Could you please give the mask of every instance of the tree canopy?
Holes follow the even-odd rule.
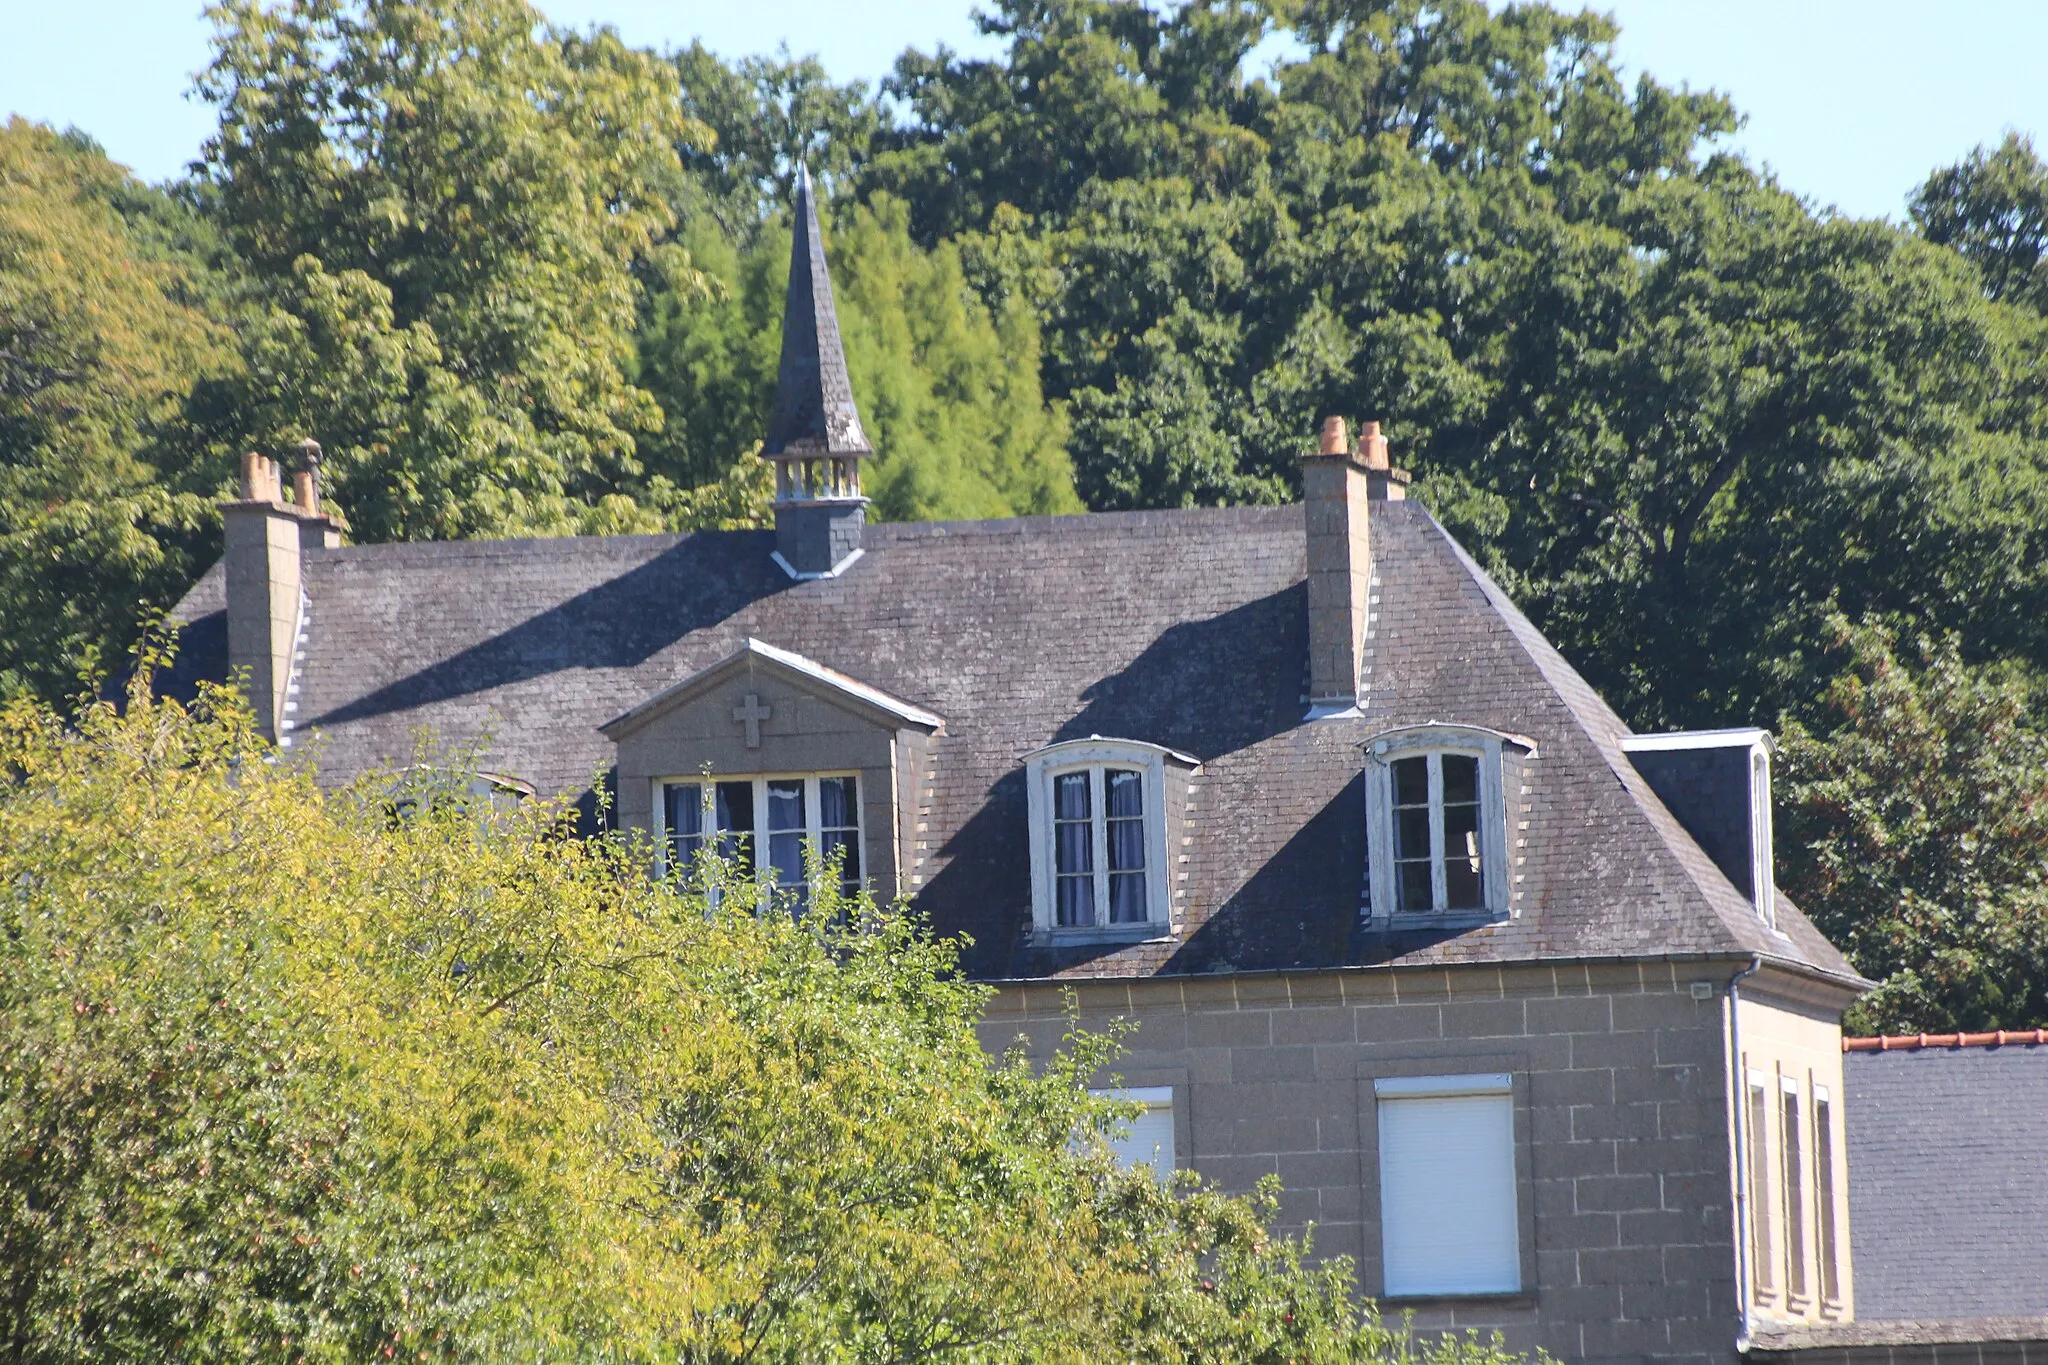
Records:
[[[1352,1304],[1346,1263],[1304,1267],[1300,1244],[1270,1234],[1271,1192],[1248,1201],[1118,1168],[1097,1138],[1130,1112],[1085,1090],[1114,1043],[1078,1034],[1049,1067],[1012,1054],[992,1067],[973,1030],[986,989],[959,981],[951,950],[897,910],[824,898],[804,921],[755,902],[757,883],[706,864],[723,895],[647,878],[648,849],[620,838],[568,838],[565,808],[492,806],[453,757],[323,795],[304,766],[270,763],[229,691],[203,692],[194,711],[149,697],[146,668],[125,700],[65,716],[24,697],[0,712],[0,1319],[10,1359],[26,1362],[204,1358],[890,1362],[902,1360],[1423,1361],[1438,1365],[1509,1365],[1500,1349],[1465,1337],[1413,1344]]]

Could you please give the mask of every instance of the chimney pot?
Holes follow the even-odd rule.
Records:
[[[1363,424],[1360,443],[1360,451],[1366,468],[1383,471],[1390,469],[1387,439],[1381,434],[1380,425],[1377,421],[1369,421]]]
[[[1322,424],[1320,442],[1320,453],[1324,455],[1335,455],[1349,453],[1348,434],[1345,421],[1341,416],[1333,415],[1326,418]],[[1376,432],[1377,424],[1368,423],[1367,430]]]

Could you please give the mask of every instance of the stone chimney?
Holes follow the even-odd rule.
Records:
[[[778,564],[794,579],[835,577],[860,556],[867,501],[860,487],[860,461],[874,454],[861,426],[850,387],[815,202],[814,189],[806,167],[800,166],[796,190],[792,249],[775,405],[761,453],[775,465],[776,489],[774,506]]]
[[[318,488],[319,446],[309,440],[301,446],[299,467],[293,476],[295,503],[285,502],[278,463],[255,451],[243,454],[237,500],[221,504],[224,529],[224,571],[230,668],[244,672],[247,695],[262,734],[284,746],[289,744],[293,660],[304,609],[303,568],[304,550],[340,544],[338,520],[321,512]]]
[[[1376,422],[1365,422],[1358,451],[1353,451],[1344,419],[1333,415],[1323,422],[1318,452],[1302,457],[1306,533],[1311,717],[1344,714],[1356,709],[1371,589],[1370,501],[1403,499],[1409,475],[1390,466],[1387,443]]]

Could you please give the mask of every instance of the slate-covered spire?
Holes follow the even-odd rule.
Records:
[[[762,452],[775,466],[776,563],[795,579],[836,577],[862,555],[866,500],[861,491],[860,462],[873,453],[856,411],[842,347],[809,169],[800,163],[796,189],[793,240],[776,400]]]
[[[793,237],[776,398],[762,452],[765,457],[859,457],[873,454],[858,417],[848,377],[812,185],[807,166],[800,164],[796,187]]]

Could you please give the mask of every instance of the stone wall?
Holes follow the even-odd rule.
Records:
[[[1383,1302],[1389,1313],[1413,1307],[1418,1329],[1499,1328],[1515,1349],[1545,1348],[1565,1360],[1732,1360],[1738,1331],[1725,1061],[1726,982],[1744,963],[1707,961],[1268,973],[1081,983],[1071,986],[1084,1023],[1100,1027],[1121,1015],[1139,1025],[1116,1072],[1125,1085],[1174,1087],[1178,1163],[1235,1192],[1272,1173],[1283,1181],[1282,1220],[1292,1230],[1312,1224],[1317,1253],[1354,1257],[1364,1293],[1377,1294],[1381,1281],[1374,1079],[1381,1076],[1506,1071],[1513,1074],[1524,1292],[1504,1297]],[[1056,1048],[1067,1023],[1063,985],[1028,983],[1002,987],[983,1025],[984,1044],[997,1051],[1021,1035],[1039,1057]]]

